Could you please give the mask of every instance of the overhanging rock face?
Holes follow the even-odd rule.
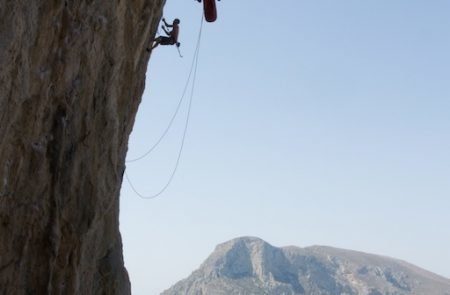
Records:
[[[155,33],[165,0],[100,0],[96,1],[0,0],[0,294],[130,294],[129,278],[123,264],[122,243],[118,227],[119,197],[129,136],[143,91],[147,64],[149,56],[145,49]]]

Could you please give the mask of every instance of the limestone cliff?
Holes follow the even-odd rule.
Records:
[[[130,294],[129,279],[123,263],[121,236],[118,229],[119,197],[128,140],[143,91],[147,64],[149,55],[145,50],[148,40],[154,36],[165,0],[82,0],[78,1],[60,0],[0,0],[0,294]]]

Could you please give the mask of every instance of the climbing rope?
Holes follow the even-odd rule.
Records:
[[[201,38],[203,22],[203,17],[200,25],[199,36],[198,35],[197,43],[190,69],[187,80],[177,106],[174,113],[169,122],[167,126],[158,139],[145,153],[138,157],[130,160],[127,160],[126,163],[132,163],[140,160],[152,153],[154,149],[158,146],[167,134],[171,127],[178,113],[180,108],[183,101],[189,85],[194,67],[194,63],[196,62],[196,57],[198,56],[198,52]]]
[[[200,27],[199,34],[194,55],[193,60],[187,81],[181,97],[180,101],[174,114],[170,121],[168,126],[165,130],[162,135],[156,143],[142,156],[138,158],[128,161],[129,162],[133,162],[139,160],[143,158],[149,154],[155,149],[165,136],[170,128],[179,109],[182,101],[185,95],[192,74],[193,72],[191,91],[189,101],[187,114],[182,138],[180,147],[174,169],[165,185],[155,194],[149,196],[141,194],[135,187],[132,183],[126,171],[125,172],[125,176],[129,184],[132,189],[140,198],[145,199],[152,199],[156,198],[160,195],[166,190],[173,180],[179,165],[182,153],[184,146],[186,136],[189,123],[192,104],[194,94],[197,71],[199,53],[201,37],[202,33],[203,22],[203,18],[202,16]]]

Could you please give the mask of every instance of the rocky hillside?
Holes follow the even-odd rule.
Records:
[[[291,295],[295,294],[336,295],[450,295],[450,280],[439,276],[402,261],[385,257],[353,251],[319,246],[304,248],[292,247],[276,248],[258,238],[245,237],[236,239],[217,246],[215,250],[203,264],[187,278],[179,282],[161,294],[168,295],[201,295],[262,294]]]
[[[60,1],[38,0],[0,0],[0,294],[130,294],[128,276],[123,263],[121,238],[118,227],[119,197],[129,136],[142,95],[149,55],[145,50],[148,40],[154,37],[165,0],[100,0]]]

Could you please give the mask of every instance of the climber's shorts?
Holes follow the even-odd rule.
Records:
[[[174,45],[176,43],[173,39],[169,37],[161,36],[160,43],[162,45]]]

